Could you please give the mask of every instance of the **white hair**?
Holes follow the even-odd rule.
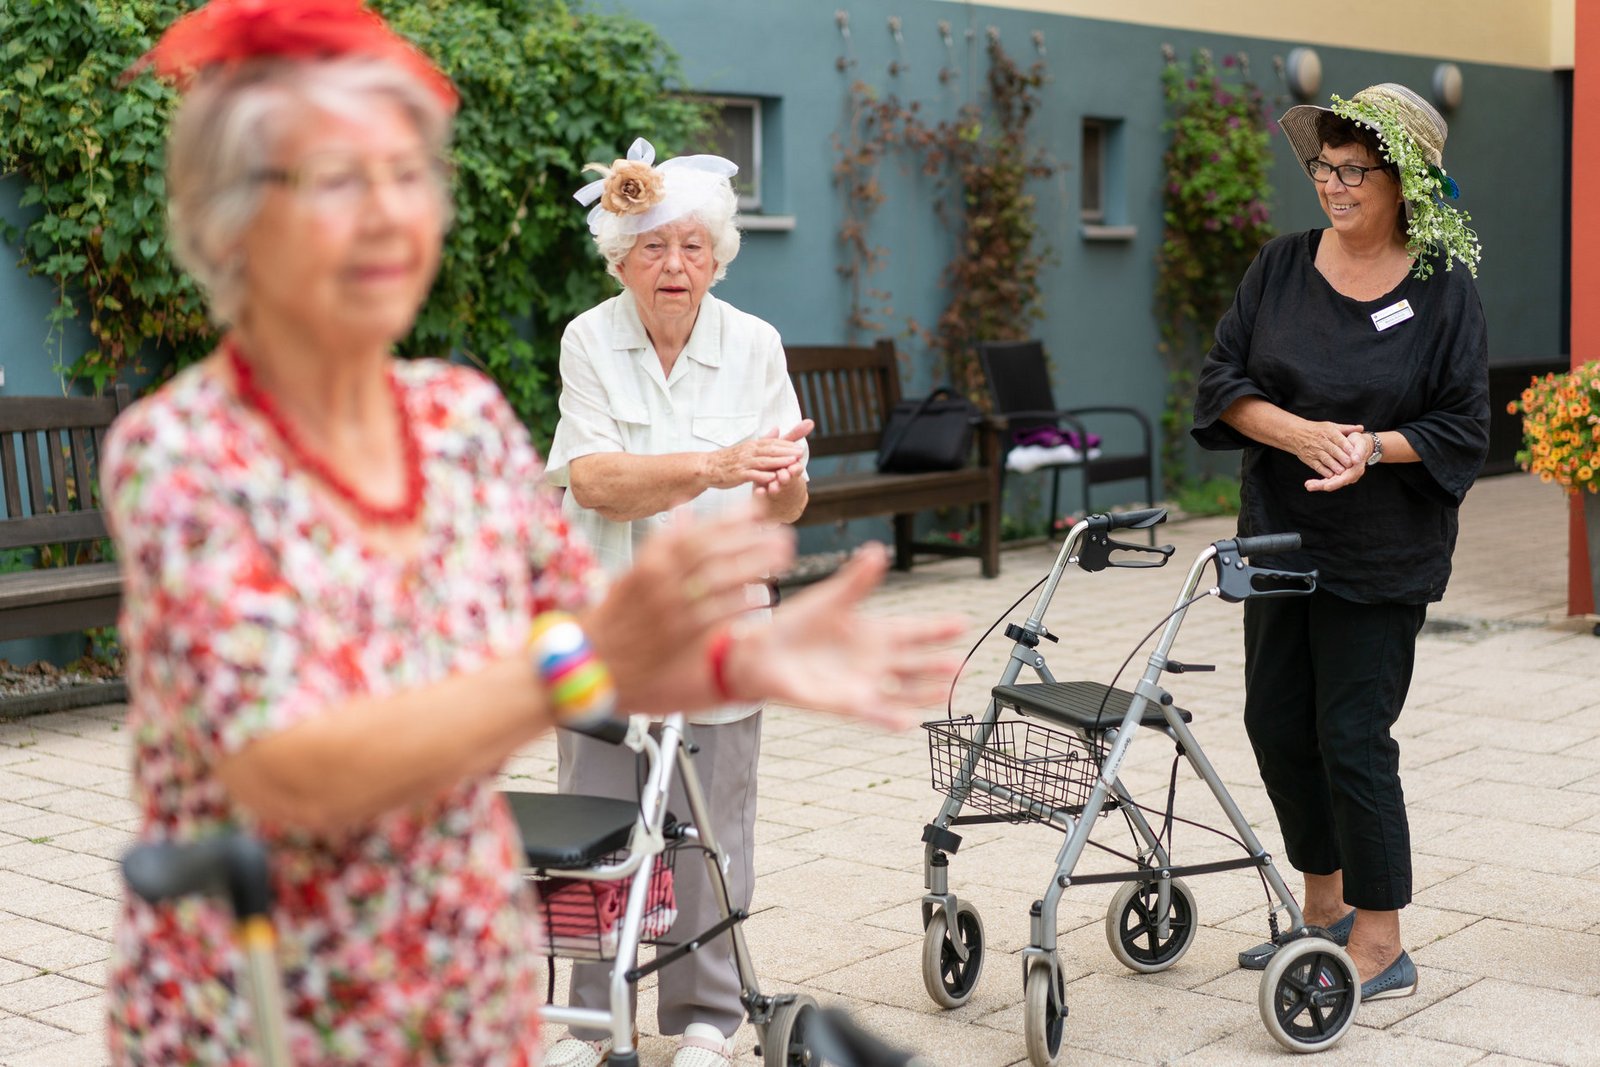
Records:
[[[710,235],[713,255],[717,268],[712,279],[713,284],[725,277],[727,267],[738,254],[741,244],[741,235],[737,225],[737,199],[731,187],[724,181],[697,210],[666,225],[671,225],[690,219],[703,223]],[[620,263],[629,254],[642,234],[623,231],[622,217],[608,212],[602,212],[593,241],[606,262],[607,273],[621,283]]]
[[[275,58],[254,60],[206,75],[183,99],[173,121],[167,147],[168,232],[174,259],[196,279],[207,298],[210,317],[219,327],[232,323],[243,308],[242,265],[233,249],[254,221],[263,197],[257,175],[267,166],[280,140],[309,107],[343,118],[359,120],[369,113],[373,96],[389,96],[407,112],[430,153],[443,157],[449,142],[452,118],[442,103],[401,66],[370,56],[306,61]]]

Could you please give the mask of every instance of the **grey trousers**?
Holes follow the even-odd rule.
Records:
[[[714,835],[729,859],[727,880],[732,909],[749,909],[754,885],[753,853],[757,795],[756,768],[759,755],[761,712],[730,724],[689,726],[686,737],[700,748],[693,761],[704,792]],[[730,934],[725,934],[659,971],[657,1022],[662,1035],[680,1035],[690,1023],[710,1023],[730,1038],[745,1018]],[[640,772],[633,752],[566,731],[558,731],[559,789],[563,792],[634,799]],[[681,851],[673,873],[678,918],[664,940],[672,943],[698,935],[720,919],[716,901],[700,850]],[[605,1010],[608,1006],[611,962],[573,964],[568,1005]],[[687,801],[675,775],[666,807],[680,820],[690,820]],[[574,1027],[573,1036],[592,1041],[610,1035]]]

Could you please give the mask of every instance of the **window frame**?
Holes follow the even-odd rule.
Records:
[[[738,211],[760,214],[763,209],[763,187],[764,176],[763,153],[763,122],[764,100],[759,97],[728,94],[697,93],[688,95],[691,100],[717,108],[719,120],[722,111],[730,107],[747,109],[751,116],[751,156],[748,167],[743,160],[732,160],[741,167],[737,181]]]

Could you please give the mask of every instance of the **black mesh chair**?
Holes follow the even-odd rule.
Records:
[[[1017,434],[1043,426],[1077,433],[1081,457],[1075,461],[1052,462],[1038,468],[1051,472],[1051,523],[1060,517],[1059,500],[1061,473],[1068,470],[1079,471],[1082,482],[1082,517],[1092,513],[1089,494],[1093,485],[1139,479],[1144,481],[1144,503],[1155,503],[1153,437],[1150,420],[1137,408],[1121,406],[1058,407],[1054,401],[1050,374],[1042,344],[1038,341],[980,342],[976,347],[992,398],[993,414],[1004,423],[1003,437],[1009,444]],[[1105,451],[1097,457],[1089,458],[1087,418],[1106,415],[1135,421],[1143,447],[1138,450]]]

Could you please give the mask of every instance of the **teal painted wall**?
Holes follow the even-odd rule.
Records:
[[[718,295],[774,323],[792,344],[846,341],[849,294],[837,271],[842,207],[832,179],[849,84],[854,78],[945,116],[980,89],[985,74],[984,33],[993,25],[1010,54],[1025,64],[1036,56],[1030,33],[1041,31],[1051,78],[1035,127],[1038,143],[1068,169],[1037,189],[1042,239],[1057,257],[1044,276],[1047,315],[1036,330],[1054,357],[1059,402],[1127,404],[1158,414],[1165,391],[1150,303],[1159,243],[1163,105],[1159,83],[1162,43],[1171,43],[1184,58],[1196,47],[1249,52],[1256,79],[1269,94],[1281,92],[1270,60],[1305,42],[1234,38],[927,0],[850,0],[848,42],[835,25],[836,4],[809,0],[602,0],[655,24],[682,57],[689,85],[699,91],[768,97],[766,212],[796,217],[792,232],[750,232]],[[1562,113],[1554,73],[1463,63],[1465,103],[1451,119],[1445,165],[1459,181],[1487,249],[1479,279],[1496,363],[1550,360],[1560,355]],[[926,351],[903,331],[907,317],[931,324],[944,304],[938,278],[951,242],[931,212],[932,185],[904,163],[889,160],[880,173],[890,198],[874,216],[872,240],[888,249],[888,263],[871,284],[889,291],[911,391],[923,391],[933,378]],[[86,341],[80,328],[52,340],[44,319],[54,298],[47,284],[0,265],[0,359],[10,394],[51,393],[61,388],[52,366],[71,359]],[[1085,243],[1078,227],[1079,130],[1084,116],[1122,119],[1121,197],[1138,237],[1127,243]],[[1326,92],[1349,94],[1375,81],[1400,81],[1425,92],[1436,60],[1320,47]],[[1276,140],[1274,219],[1282,232],[1324,224],[1314,194],[1280,136]],[[803,546],[812,551],[887,533],[887,523],[862,523],[843,536],[827,530],[805,530]],[[937,72],[951,60],[937,30],[940,19],[951,21],[957,80],[941,85]],[[0,214],[17,219],[15,180],[0,181]],[[887,29],[890,15],[901,18],[901,42]]]

